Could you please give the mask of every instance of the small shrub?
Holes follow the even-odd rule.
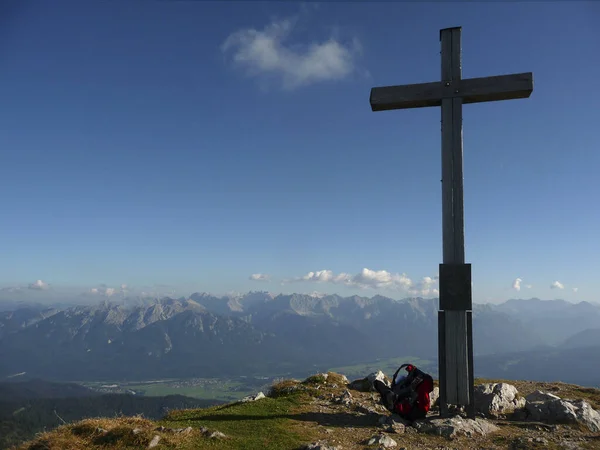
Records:
[[[343,375],[333,372],[328,372],[327,374],[327,378],[326,382],[329,384],[337,384],[339,387],[346,386],[348,382],[347,378]]]
[[[316,374],[309,377],[301,383],[304,384],[308,385],[315,384],[321,384],[326,382],[328,378],[326,374]]]
[[[297,392],[301,389],[299,382],[295,380],[283,380],[272,385],[267,395],[269,397],[275,398],[287,396]]]

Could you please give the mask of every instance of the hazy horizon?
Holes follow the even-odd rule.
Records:
[[[42,291],[33,291],[26,288],[0,288],[0,304],[23,303],[35,303],[44,304],[59,303],[83,305],[98,304],[102,302],[117,303],[125,299],[144,298],[153,298],[157,299],[170,298],[176,299],[181,298],[189,298],[194,294],[207,294],[218,298],[243,296],[255,292],[265,292],[275,297],[279,295],[290,295],[294,294],[315,296],[338,295],[342,297],[350,297],[355,295],[367,298],[372,298],[378,295],[396,300],[402,300],[412,298],[437,299],[439,295],[400,295],[392,293],[359,291],[348,294],[343,294],[339,292],[325,292],[321,290],[301,291],[290,289],[254,289],[246,291],[237,291],[233,290],[220,292],[203,289],[178,290],[165,286],[158,288],[146,287],[142,290],[128,287],[124,289],[114,289],[114,293],[107,285],[100,285],[97,292],[84,291],[82,287],[76,287],[53,289],[49,287]],[[575,301],[559,297],[551,298],[541,298],[533,296],[527,297],[515,295],[510,297],[486,301],[472,300],[477,304],[500,304],[510,300],[518,300],[565,301],[574,304],[584,302],[599,304],[597,300],[588,301],[584,300]]]

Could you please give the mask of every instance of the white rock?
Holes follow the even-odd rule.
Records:
[[[439,398],[439,391],[440,393],[439,387],[434,387],[432,392],[430,394],[430,408],[432,408],[437,405]]]
[[[387,382],[385,378],[385,374],[381,371],[377,371],[379,372],[374,372],[368,375],[367,378],[369,382],[370,382],[372,386],[376,380],[378,380],[386,384],[387,384]]]
[[[476,411],[487,417],[493,417],[502,414],[513,412],[524,407],[526,402],[524,398],[520,397],[516,388],[512,385],[505,383],[489,383],[475,386],[474,391],[474,401]]]
[[[386,381],[384,373],[380,371],[369,374],[366,378],[355,380],[349,384],[349,388],[364,392],[369,392],[374,391],[374,384],[375,380],[379,380],[389,386],[389,383]]]
[[[399,422],[395,421],[392,420],[390,425],[389,426],[388,431],[393,433],[400,434],[404,434],[406,431],[406,426],[403,422]]]
[[[423,421],[416,421],[413,426],[420,432],[442,436],[448,438],[454,438],[461,435],[471,437],[478,435],[484,436],[493,432],[498,431],[498,427],[494,425],[486,420],[480,418],[474,419],[464,419],[459,416],[445,419],[435,419]]]
[[[526,401],[531,403],[536,402],[543,402],[549,400],[557,400],[561,398],[553,394],[544,392],[539,390],[538,390],[531,393],[525,397]]]
[[[552,399],[541,402],[527,402],[526,407],[530,420],[552,423],[580,423],[588,427],[591,432],[600,432],[600,413],[592,408],[586,401],[581,400],[572,402],[560,399]]]
[[[386,448],[396,447],[398,443],[388,436],[384,434],[379,434],[370,438],[367,444],[368,445],[373,445],[378,444]]]
[[[579,422],[584,424],[593,432],[600,432],[600,413],[592,408],[590,404],[582,400],[577,401],[572,404],[578,409],[576,411]]]
[[[263,392],[259,392],[258,394],[245,397],[240,401],[243,402],[247,402],[256,401],[262,399],[266,397]]]
[[[223,433],[219,431],[215,431],[210,434],[209,438],[214,439],[222,439],[226,438],[226,435]]]
[[[156,447],[159,443],[161,438],[160,437],[159,435],[155,435],[148,445],[148,449]]]

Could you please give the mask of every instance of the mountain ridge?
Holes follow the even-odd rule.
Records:
[[[437,361],[437,299],[411,298],[397,300],[382,296],[370,297],[329,295],[283,294],[275,295],[262,291],[252,291],[243,295],[216,297],[206,293],[195,293],[188,297],[159,299],[152,302],[101,302],[96,304],[44,309],[28,307],[13,311],[0,312],[0,378],[27,371],[28,375],[60,380],[87,379],[121,379],[146,376],[178,377],[259,374],[264,371],[283,373],[308,367],[341,366],[357,362],[408,355]],[[558,347],[569,338],[594,327],[600,328],[600,308],[590,303],[572,304],[562,301],[512,300],[500,305],[474,304],[474,352],[476,357],[532,351],[537,349]],[[492,357],[487,367],[498,367]]]

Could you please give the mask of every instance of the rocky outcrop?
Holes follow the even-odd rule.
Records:
[[[356,380],[350,383],[348,387],[351,389],[363,392],[369,392],[374,391],[374,384],[375,380],[379,380],[389,386],[390,384],[384,373],[381,371],[370,373],[366,378]]]
[[[526,402],[532,403],[539,402],[544,402],[548,400],[556,400],[561,398],[553,394],[544,392],[539,390],[536,390],[530,394],[525,397]]]
[[[487,420],[479,418],[475,419],[465,419],[459,416],[445,419],[432,419],[421,421],[416,421],[413,425],[419,432],[436,435],[451,439],[460,436],[473,437],[477,435],[484,436],[493,432],[498,431],[498,428]]]
[[[579,423],[587,427],[591,432],[600,432],[600,413],[592,408],[589,403],[583,400],[571,401],[573,400],[564,400],[554,395],[537,391],[527,397],[525,408],[527,412],[529,420],[539,421],[549,423]]]
[[[519,395],[517,389],[513,385],[505,383],[488,383],[475,386],[474,393],[475,411],[486,417],[496,417],[500,415],[510,413],[525,406],[525,399]]]

